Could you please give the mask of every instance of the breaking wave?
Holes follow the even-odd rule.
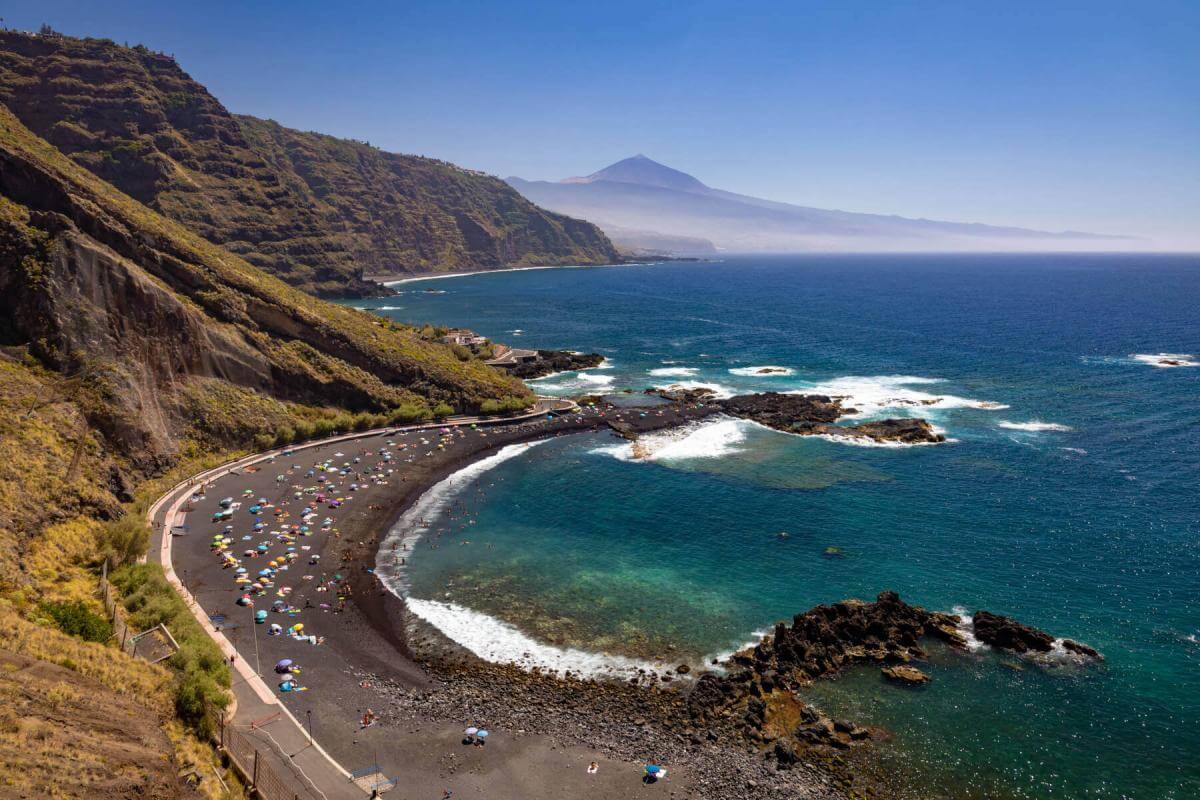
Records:
[[[997,423],[998,427],[1013,430],[1032,432],[1068,432],[1074,429],[1064,424],[1041,422],[1036,420],[1028,422],[1019,422],[1001,421]]]
[[[748,377],[785,377],[795,375],[795,370],[791,368],[771,365],[758,366],[732,368],[728,370],[730,374]]]
[[[980,651],[988,646],[974,635],[973,621],[973,617],[969,615],[966,608],[962,606],[955,605],[950,612],[960,617],[960,621],[957,627],[957,631],[963,638],[966,644],[968,651],[975,652]]]
[[[483,613],[451,603],[408,597],[405,602],[410,612],[435,627],[448,637],[480,658],[491,662],[512,664],[528,670],[536,668],[561,674],[567,671],[584,678],[611,678],[624,679],[644,677],[648,673],[665,672],[665,666],[621,656],[560,647],[539,642],[507,623]]]
[[[684,367],[665,367],[648,370],[648,374],[657,377],[688,377],[693,376],[699,371],[698,368]]]
[[[1159,353],[1155,354],[1134,354],[1130,356],[1134,361],[1159,368],[1192,367],[1199,367],[1200,363],[1195,355],[1189,354]]]
[[[738,445],[746,439],[747,422],[735,419],[718,419],[642,436],[635,442],[628,442],[596,448],[591,453],[609,455],[622,460],[637,460],[659,462],[717,458],[740,452]]]
[[[686,381],[679,381],[668,384],[656,384],[655,388],[666,389],[696,389],[705,388],[713,390],[715,398],[726,398],[733,397],[735,393],[731,388],[718,383],[708,381],[704,381],[684,380]]]
[[[899,409],[963,409],[997,410],[1008,409],[1007,405],[990,401],[966,398],[948,394],[935,394],[912,388],[941,383],[942,379],[900,375],[896,376],[846,376],[818,383],[810,388],[792,391],[793,395],[817,393],[843,399],[844,406],[855,408],[858,413],[847,416],[851,418],[868,418],[885,412],[892,413]]]
[[[376,573],[385,587],[402,598],[408,589],[407,573],[400,561],[411,556],[414,546],[428,530],[434,519],[456,495],[482,474],[504,462],[522,454],[531,448],[550,440],[543,439],[522,443],[507,445],[494,454],[469,464],[429,488],[405,511],[383,539],[376,556]]]

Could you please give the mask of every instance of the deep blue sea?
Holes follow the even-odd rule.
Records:
[[[1038,666],[983,650],[962,654],[933,649],[930,686],[916,692],[884,684],[876,669],[862,668],[812,687],[808,698],[836,714],[895,733],[877,752],[884,768],[919,772],[919,795],[1121,798],[1200,798],[1200,355],[1200,311],[1200,257],[1079,255],[907,256],[733,257],[717,262],[520,271],[405,283],[396,298],[358,303],[399,320],[461,326],[518,346],[600,351],[610,360],[603,369],[553,376],[532,384],[545,394],[611,393],[688,382],[730,392],[811,390],[844,396],[865,417],[924,415],[953,440],[938,446],[890,448],[790,436],[739,421],[720,420],[648,440],[645,459],[608,434],[566,437],[531,447],[457,479],[430,508],[436,518],[408,564],[411,598],[448,633],[496,657],[554,660],[577,669],[705,659],[753,639],[755,632],[817,604],[894,589],[909,601],[944,611],[988,609],[1092,645],[1107,657],[1098,667]]]

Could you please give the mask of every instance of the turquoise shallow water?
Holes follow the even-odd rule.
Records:
[[[616,440],[602,435],[563,438],[530,449],[483,474],[435,521],[437,548],[417,548],[410,565],[412,596],[457,604],[508,622],[539,642],[645,657],[697,660],[748,640],[755,631],[815,604],[895,588],[905,599],[942,610],[987,608],[1098,647],[1108,661],[1093,669],[1011,669],[1011,658],[934,652],[931,687],[921,692],[898,691],[867,669],[812,687],[813,699],[834,712],[896,732],[881,756],[917,765],[928,787],[980,796],[1188,798],[1200,796],[1200,510],[1200,367],[1156,368],[1134,355],[1200,353],[1200,260],[1190,257],[1070,256],[731,258],[725,262],[517,272],[405,284],[396,298],[366,304],[398,319],[466,326],[517,345],[599,350],[611,358],[609,368],[539,381],[545,393],[611,390],[690,380],[736,391],[816,389],[845,394],[869,415],[925,415],[956,441],[945,446],[891,449],[791,437],[731,420],[653,442],[651,460],[629,461]],[[759,375],[752,367],[785,366],[791,374]]]

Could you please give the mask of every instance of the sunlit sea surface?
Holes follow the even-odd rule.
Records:
[[[1107,660],[1094,668],[1042,668],[997,654],[932,651],[932,684],[918,692],[887,685],[868,667],[813,686],[808,698],[836,715],[889,729],[896,737],[876,748],[878,765],[915,780],[915,795],[1154,799],[1200,797],[1200,303],[1200,260],[1193,256],[1014,256],[737,257],[718,262],[523,271],[406,283],[397,297],[354,303],[402,321],[461,326],[518,346],[600,351],[609,359],[604,368],[553,376],[533,383],[542,394],[615,393],[677,383],[712,386],[722,392],[815,391],[842,396],[865,417],[924,415],[953,440],[945,445],[891,449],[793,437],[728,418],[650,440],[648,459],[632,459],[627,444],[605,433],[568,437],[512,451],[448,485],[427,505],[427,531],[409,554],[405,577],[414,609],[461,641],[491,655],[598,673],[649,664],[700,663],[753,639],[755,633],[814,605],[891,589],[930,609],[1000,612],[1100,649]]]

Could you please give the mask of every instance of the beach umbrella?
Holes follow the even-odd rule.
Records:
[[[282,626],[277,623],[272,623],[268,629],[268,635],[278,635],[282,633]]]
[[[256,624],[261,624],[266,622],[267,616],[267,612],[264,610],[260,610],[255,612],[255,620]]]
[[[247,595],[243,595],[236,601],[238,605],[245,606],[251,606],[253,603],[252,599]]]
[[[239,574],[243,574],[247,572],[247,569],[244,567],[239,567],[235,569],[235,573]]]
[[[645,770],[646,774],[653,777],[658,775],[663,772],[663,769],[657,765],[650,764],[645,766]]]
[[[276,672],[286,672],[288,669],[294,663],[292,659],[282,659],[276,663],[274,668]]]
[[[290,692],[294,690],[294,685],[292,681],[284,681],[279,684],[279,688],[281,692]]]
[[[487,738],[489,736],[489,732],[485,729],[479,729],[476,734],[478,738],[483,739]]]
[[[464,734],[469,735],[467,736],[474,735],[480,730],[476,727],[472,726],[464,729]]]

